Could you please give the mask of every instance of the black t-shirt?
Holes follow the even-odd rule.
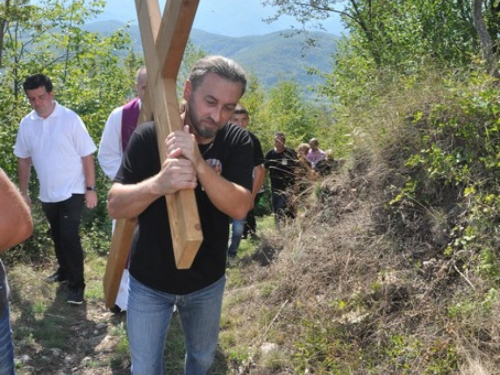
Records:
[[[173,294],[185,294],[202,289],[220,279],[225,272],[227,243],[229,235],[229,217],[217,209],[211,202],[199,183],[195,190],[196,198],[204,239],[190,269],[176,269],[165,196],[157,199],[139,215],[139,237],[130,263],[130,274],[140,282],[154,289]],[[201,153],[210,165],[217,165],[221,175],[226,179],[251,190],[252,185],[253,149],[250,137],[245,130],[230,124],[219,130],[212,144],[199,146]],[[114,181],[124,184],[133,184],[144,180],[158,173],[161,168],[154,122],[139,126],[132,136],[123,157],[121,166]]]
[[[257,166],[265,163],[265,159],[263,153],[260,141],[257,136],[253,133],[249,131],[248,132],[252,141],[254,153],[254,166]]]
[[[288,147],[285,147],[284,151],[280,153],[277,152],[273,149],[267,152],[265,159],[266,159],[265,166],[268,171],[269,169],[272,191],[283,192],[294,184],[295,180],[295,170],[298,160],[296,152],[292,149]]]

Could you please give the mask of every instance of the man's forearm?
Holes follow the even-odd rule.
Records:
[[[95,168],[94,159],[92,154],[89,155],[82,158],[84,172],[85,178],[86,186],[95,186]]]
[[[242,220],[247,214],[253,204],[251,192],[241,186],[231,182],[222,177],[215,172],[212,167],[205,163],[206,166],[204,166],[197,171],[197,176],[204,189],[212,203],[221,211],[232,218],[238,220]]]
[[[148,206],[161,196],[153,191],[151,179],[148,179],[136,184],[125,185],[120,183],[114,183],[111,188],[108,194],[108,200],[107,207],[109,216],[115,219],[126,218],[131,218],[139,216]]]
[[[255,198],[259,192],[263,184],[265,177],[265,169],[262,163],[261,165],[255,166],[254,169],[254,175],[252,191],[252,195],[254,199],[256,199]]]
[[[30,178],[31,167],[32,161],[31,163],[31,158],[18,158],[18,175],[19,187],[21,194],[26,195],[28,195],[29,182]]]

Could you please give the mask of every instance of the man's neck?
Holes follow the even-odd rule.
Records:
[[[37,115],[41,118],[46,119],[51,116],[54,111],[56,106],[56,104],[54,100],[52,103],[52,109],[48,114],[44,116],[37,113]]]
[[[195,135],[195,139],[198,145],[206,145],[212,143],[214,141],[215,137],[211,138],[202,138]]]

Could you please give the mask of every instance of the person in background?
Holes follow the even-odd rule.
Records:
[[[307,161],[306,157],[310,149],[310,145],[307,143],[302,143],[298,146],[297,150],[297,154],[300,161],[301,160]]]
[[[247,131],[228,122],[246,88],[247,81],[245,73],[237,63],[221,56],[208,56],[198,61],[194,66],[184,86],[185,111],[182,115],[184,128],[169,134],[166,140],[166,160],[160,165],[159,151],[154,122],[143,124],[132,135],[115,180],[108,195],[108,211],[112,218],[138,218],[140,227],[138,241],[131,258],[127,328],[132,361],[132,375],[163,375],[165,341],[175,305],[179,313],[183,328],[186,349],[185,374],[196,375],[208,374],[216,353],[224,288],[230,217],[241,221],[252,207],[252,187],[253,153],[252,141]],[[165,196],[187,189],[194,189],[204,239],[190,269],[176,269],[169,223]]]
[[[297,166],[295,170],[295,193],[302,193],[310,186],[310,182],[316,178],[316,174],[306,157],[310,149],[309,143],[301,143],[298,147],[297,151],[298,159]]]
[[[339,163],[334,157],[334,153],[332,149],[327,149],[326,151],[325,149],[326,158],[316,163],[316,168],[315,168],[319,176],[324,176],[328,175],[338,169],[339,165]]]
[[[254,166],[252,175],[253,179],[252,195],[255,207],[257,201],[257,197],[262,187],[265,176],[265,170],[263,165],[264,161],[264,157],[259,139],[252,132],[248,131],[249,134],[252,140],[253,148],[253,156]],[[249,216],[252,216],[254,221],[253,212],[253,208],[248,213],[246,218],[240,220],[232,219],[232,232],[228,249],[228,257],[236,257],[241,240],[244,231],[244,227]],[[241,127],[248,130],[247,128],[250,121],[248,110],[244,107],[238,104],[230,120],[230,123]]]
[[[98,153],[98,160],[101,168],[111,181],[113,181],[120,166],[123,153],[133,132],[136,128],[141,107],[141,101],[146,89],[147,81],[147,72],[145,66],[138,70],[136,79],[135,88],[137,93],[136,97],[123,106],[114,109],[109,116],[103,131]]]
[[[274,148],[266,153],[265,160],[265,165],[266,171],[269,171],[271,184],[271,196],[273,212],[275,216],[275,221],[277,225],[281,224],[286,218],[294,218],[295,214],[293,206],[293,202],[290,202],[288,194],[292,192],[295,182],[296,169],[298,161],[298,157],[296,153],[293,149],[286,146],[286,138],[284,133],[280,132],[276,132],[274,136]]]
[[[97,196],[95,184],[95,170],[93,154],[97,149],[79,116],[71,110],[60,105],[54,100],[53,85],[50,79],[42,74],[35,74],[25,79],[23,87],[33,111],[21,120],[13,153],[18,157],[18,175],[21,194],[28,205],[32,206],[28,188],[32,163],[39,180],[39,198],[42,203],[42,208],[49,222],[56,255],[58,262],[58,268],[54,274],[47,278],[47,282],[62,282],[67,280],[69,292],[67,299],[68,303],[78,305],[83,304],[85,287],[84,270],[84,256],[79,233],[79,228],[83,206],[94,208],[97,204]]]
[[[137,93],[137,97],[131,100],[123,106],[114,109],[109,116],[105,125],[99,147],[98,156],[98,161],[101,168],[111,181],[113,181],[120,166],[123,153],[133,132],[137,127],[142,100],[147,84],[147,71],[145,67],[141,67],[137,73],[135,88]],[[115,315],[127,309],[129,276],[128,269],[129,265],[127,261],[126,267],[123,273],[116,299],[115,306],[110,309]],[[113,228],[115,223],[113,220]]]
[[[315,138],[311,138],[309,142],[310,148],[309,152],[306,156],[306,158],[310,163],[313,168],[316,168],[316,164],[321,161],[327,158],[326,154],[323,150],[319,149],[319,143],[317,139]]]
[[[0,255],[8,249],[20,243],[32,235],[33,229],[33,225],[29,208],[23,199],[15,186],[9,179],[0,167]],[[9,294],[9,289],[5,269],[0,258],[0,374],[5,375],[15,375],[14,352],[10,322],[10,316],[8,300]]]

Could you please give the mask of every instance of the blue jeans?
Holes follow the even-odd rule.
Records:
[[[12,335],[9,317],[9,308],[8,305],[0,317],[0,375],[15,375],[13,344],[12,339]]]
[[[186,295],[174,295],[149,288],[135,279],[131,275],[129,286],[129,296],[127,314],[127,328],[132,361],[132,375],[163,375],[163,356],[166,338],[170,323],[174,305],[176,305],[180,316],[185,338],[186,351],[185,364],[185,375],[207,375],[215,357],[219,332],[222,301],[226,278],[225,276],[208,287]]]
[[[232,223],[232,232],[230,242],[228,249],[228,255],[231,256],[236,256],[241,240],[244,230],[246,222],[246,219],[240,220],[234,220],[233,218]]]

